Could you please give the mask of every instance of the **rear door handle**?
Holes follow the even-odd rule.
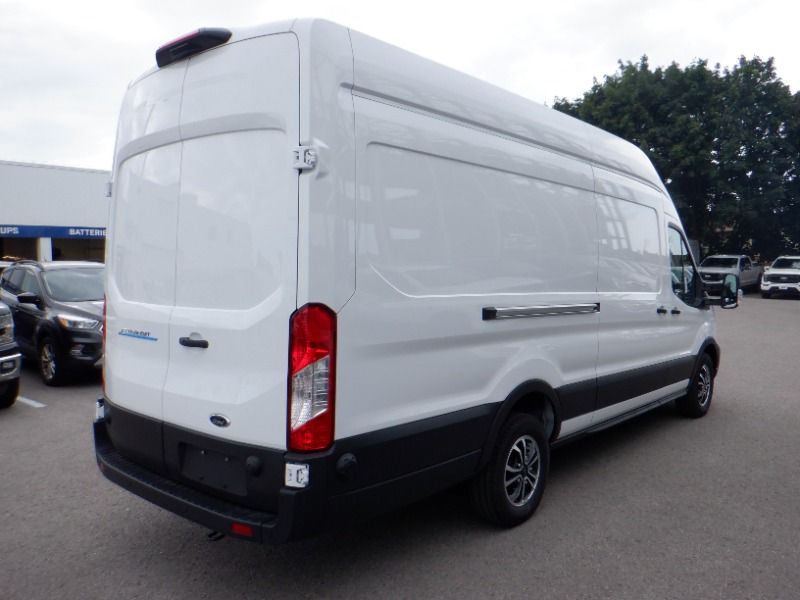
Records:
[[[183,346],[187,347],[200,348],[204,348],[204,349],[209,347],[209,342],[204,339],[197,339],[189,337],[179,337],[179,343]]]
[[[657,314],[667,314],[668,310],[664,307],[662,306],[657,308]]]
[[[681,311],[677,308],[673,307],[670,312],[671,312],[672,315],[677,315],[681,314]]]

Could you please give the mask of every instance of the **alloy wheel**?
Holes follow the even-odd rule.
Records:
[[[518,507],[524,506],[533,496],[540,474],[540,467],[541,463],[538,446],[534,438],[527,434],[518,438],[511,447],[506,458],[504,486],[506,495],[512,505]]]

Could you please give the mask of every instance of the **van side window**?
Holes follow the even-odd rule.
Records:
[[[671,227],[668,230],[668,239],[672,288],[675,295],[685,303],[692,306],[697,305],[697,295],[696,291],[697,281],[697,275],[688,246],[679,231]]]

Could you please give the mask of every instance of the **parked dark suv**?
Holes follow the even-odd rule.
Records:
[[[74,371],[99,366],[102,356],[103,264],[87,262],[59,262],[41,263],[33,261],[20,261],[6,268],[0,277],[0,299],[8,305],[13,315],[16,339],[24,356],[37,360],[42,380],[49,385],[61,385]]]

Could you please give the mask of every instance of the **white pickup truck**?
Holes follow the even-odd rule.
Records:
[[[761,284],[761,291],[762,297],[767,298],[774,294],[787,294],[791,293],[800,295],[800,256],[780,256],[772,264],[764,273]]]
[[[744,255],[713,255],[705,258],[699,266],[699,272],[706,287],[713,296],[721,287],[725,275],[730,273],[738,275],[741,289],[755,289],[760,283],[763,270],[761,266],[753,263],[749,257]]]

